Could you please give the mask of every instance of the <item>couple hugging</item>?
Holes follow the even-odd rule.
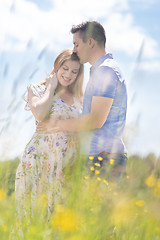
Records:
[[[77,147],[80,142],[80,155],[86,162],[93,175],[96,173],[95,168],[103,169],[103,177],[107,179],[109,176],[105,175],[108,164],[111,161],[114,167],[110,176],[118,179],[124,171],[127,159],[126,149],[121,137],[124,129],[126,118],[127,101],[126,84],[121,72],[116,62],[113,58],[111,54],[106,51],[105,46],[106,40],[105,31],[102,25],[95,21],[88,21],[72,27],[71,32],[73,35],[73,50],[67,49],[63,50],[56,58],[54,62],[54,67],[49,76],[42,82],[35,84],[29,86],[26,98],[26,109],[31,110],[36,120],[36,130],[26,147],[16,173],[15,190],[17,199],[21,205],[28,191],[31,191],[31,199],[34,205],[37,194],[47,192],[48,196],[48,207],[52,212],[53,201],[55,204],[55,199],[60,191],[63,180],[63,169],[68,164],[73,164],[74,158],[77,152]],[[91,64],[89,80],[84,93],[84,96],[82,91],[84,68],[83,64],[88,62]]]

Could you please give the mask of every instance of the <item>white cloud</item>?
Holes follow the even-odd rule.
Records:
[[[146,56],[156,56],[156,42],[150,37],[146,36],[143,30],[139,27],[134,25],[133,17],[129,12],[128,0],[114,0],[110,1],[102,0],[100,2],[96,0],[88,0],[90,1],[82,0],[77,3],[73,0],[65,0],[53,1],[53,8],[49,11],[43,11],[37,7],[35,3],[22,0],[18,0],[14,1],[14,11],[10,12],[11,5],[13,4],[13,0],[6,0],[0,7],[0,14],[1,18],[0,25],[1,37],[0,42],[1,50],[25,50],[27,42],[31,39],[34,41],[37,48],[41,49],[48,43],[52,49],[62,49],[62,46],[72,46],[72,37],[69,32],[72,25],[88,19],[95,19],[102,22],[106,30],[107,36],[107,41],[111,48],[118,51],[118,50],[126,52],[129,55],[134,55],[138,50],[144,38],[147,39],[147,47]]]
[[[128,53],[130,55],[135,53],[139,47],[143,39],[143,35],[139,27],[134,26],[133,21],[132,15],[131,14],[127,14],[115,13],[116,14],[112,14],[112,15],[106,23],[105,26],[106,30],[109,40],[110,44],[111,44],[113,49],[124,51]]]
[[[158,1],[156,0],[132,0],[130,1],[134,3],[138,3],[138,5],[140,5],[144,7],[144,8],[148,8],[151,4],[152,5]]]
[[[118,50],[126,52],[128,55],[132,55],[132,56],[138,53],[139,49],[140,48],[143,41],[145,42],[145,46],[143,50],[143,56],[147,58],[158,56],[158,51],[157,53],[158,46],[157,42],[152,38],[151,37],[146,35],[143,29],[138,26],[135,26],[134,23],[132,15],[130,14],[123,15],[119,13],[112,14],[112,15],[107,22],[106,20],[105,27],[109,44],[111,48],[118,51]]]
[[[160,72],[160,61],[156,60],[158,61],[152,60],[150,61],[145,61],[140,64],[140,69],[144,71],[146,71],[149,72],[147,71],[154,72]]]

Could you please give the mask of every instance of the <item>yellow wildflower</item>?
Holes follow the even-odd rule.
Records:
[[[99,163],[95,163],[94,165],[100,167],[100,164]]]
[[[96,180],[101,181],[101,178],[99,177],[96,178],[98,179]]]
[[[92,171],[94,171],[95,170],[93,166],[91,166],[90,169]]]
[[[103,182],[107,185],[110,183],[106,180],[103,180]]]
[[[143,207],[145,203],[145,201],[144,200],[140,200],[136,202],[136,205],[140,207]]]
[[[95,158],[93,156],[89,156],[89,160],[93,160]]]
[[[84,176],[84,179],[88,179],[89,177],[88,176]]]
[[[110,164],[113,165],[114,163],[114,159],[110,159]]]
[[[150,175],[146,180],[145,182],[148,187],[154,187],[156,183],[156,178],[152,175]]]
[[[78,230],[80,226],[81,218],[81,216],[77,213],[70,209],[63,208],[62,206],[58,206],[55,214],[51,220],[51,225],[62,231],[63,230],[67,231]]]
[[[95,170],[95,174],[97,175],[101,173],[100,172],[99,170]]]
[[[101,161],[104,159],[102,157],[98,157],[98,160]]]
[[[126,178],[129,179],[131,177],[127,175]]]
[[[6,197],[6,195],[3,189],[0,189],[0,201],[5,199]]]

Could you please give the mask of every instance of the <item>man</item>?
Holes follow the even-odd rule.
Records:
[[[84,96],[82,116],[77,119],[73,119],[54,121],[50,119],[44,123],[39,125],[39,132],[41,129],[47,131],[54,126],[59,131],[75,131],[80,132],[81,139],[80,140],[80,153],[89,157],[89,162],[93,162],[90,168],[92,172],[96,173],[95,166],[101,167],[103,165],[110,164],[115,166],[112,171],[112,175],[119,176],[125,165],[127,159],[125,146],[121,138],[125,124],[126,117],[127,101],[126,85],[119,68],[117,64],[113,59],[112,54],[106,53],[105,46],[106,40],[105,31],[102,25],[95,21],[88,21],[72,27],[71,32],[73,35],[74,52],[79,56],[81,64],[89,62],[92,66],[90,70],[90,78],[86,88]]]

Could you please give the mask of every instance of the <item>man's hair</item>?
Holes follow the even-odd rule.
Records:
[[[105,46],[106,40],[105,31],[102,25],[96,21],[85,21],[87,22],[82,22],[82,23],[77,25],[73,25],[71,29],[71,33],[73,34],[77,32],[79,32],[81,37],[84,43],[85,42],[90,38],[93,38],[98,44],[98,45],[106,47]]]

